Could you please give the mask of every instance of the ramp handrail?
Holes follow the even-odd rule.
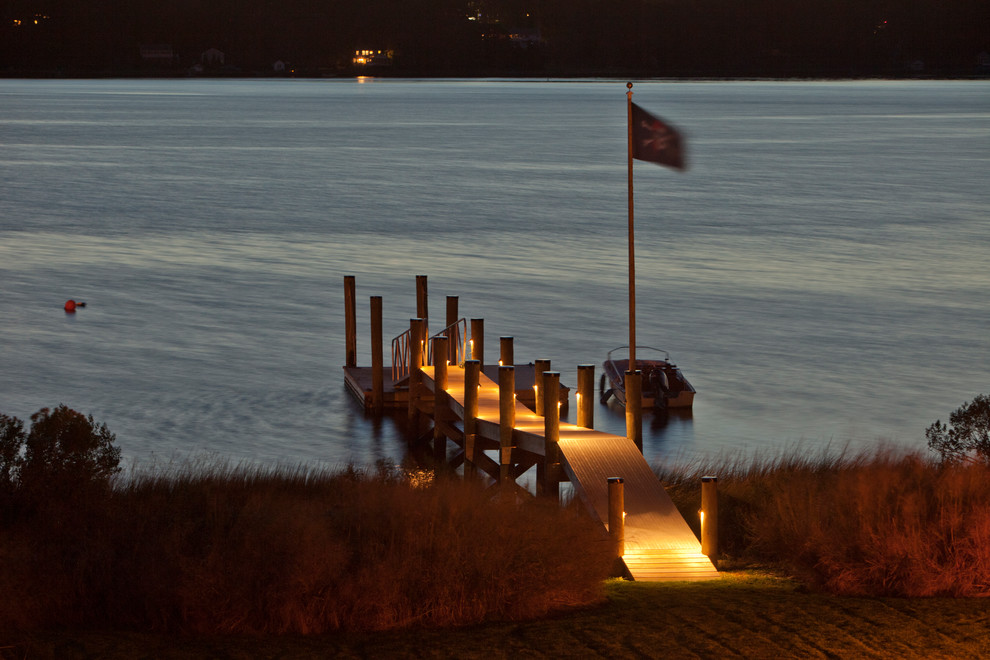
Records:
[[[449,356],[450,363],[461,365],[466,358],[466,350],[467,322],[466,318],[462,318],[429,338],[424,353],[425,365],[434,365],[434,358],[432,351],[432,338],[446,335],[450,349]],[[407,330],[392,340],[392,380],[396,383],[409,375],[411,354],[409,344],[412,330]]]

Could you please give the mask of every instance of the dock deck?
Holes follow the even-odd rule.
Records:
[[[345,383],[349,391],[367,408],[371,408],[373,404],[373,371],[372,367],[344,366]],[[535,408],[535,396],[533,387],[535,382],[535,363],[515,365],[516,394],[519,401],[531,408]],[[384,408],[402,408],[408,406],[408,388],[402,385],[397,385],[389,378],[383,378]],[[491,380],[497,379],[498,364],[483,366],[483,373]],[[569,388],[561,384],[560,391],[561,404],[565,409],[568,404]],[[389,373],[392,369],[385,366],[384,373]]]

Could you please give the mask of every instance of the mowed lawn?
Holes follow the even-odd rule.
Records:
[[[758,571],[729,572],[715,582],[654,584],[611,581],[606,584],[606,602],[599,606],[538,621],[487,624],[465,628],[433,630],[418,629],[370,634],[346,633],[316,636],[267,636],[189,637],[134,633],[80,631],[0,636],[0,658],[196,659],[201,658],[554,658],[981,658],[990,657],[990,599],[915,599],[837,597],[810,592],[794,581]]]

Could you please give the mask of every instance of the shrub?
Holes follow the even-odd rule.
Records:
[[[120,450],[114,446],[115,437],[104,424],[97,424],[94,419],[62,405],[52,410],[43,408],[31,416],[31,429],[25,433],[23,421],[0,413],[0,501],[4,506],[4,520],[9,520],[15,509],[23,513],[34,511],[38,506],[51,506],[69,502],[77,504],[79,499],[108,491],[112,477],[119,472]]]
[[[943,460],[959,460],[969,456],[990,463],[990,396],[983,394],[976,396],[972,402],[965,403],[950,414],[950,427],[938,420],[926,430],[929,448],[941,456]]]

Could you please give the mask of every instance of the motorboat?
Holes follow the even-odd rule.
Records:
[[[693,405],[694,398],[696,391],[677,366],[671,362],[669,352],[659,349],[636,345],[636,367],[642,374],[642,409],[666,410],[672,408],[690,409]],[[603,373],[600,380],[601,402],[605,403],[613,397],[620,405],[625,406],[626,398],[624,377],[629,368],[629,346],[622,346],[609,352],[603,366]]]

